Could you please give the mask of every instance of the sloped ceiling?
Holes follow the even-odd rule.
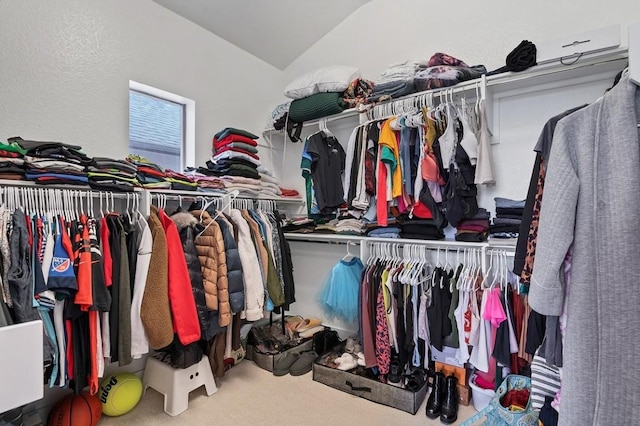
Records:
[[[154,1],[270,64],[282,70],[357,9],[371,0],[154,0]]]

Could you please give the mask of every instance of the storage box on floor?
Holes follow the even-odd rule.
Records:
[[[313,380],[350,394],[401,410],[412,414],[416,413],[426,397],[427,391],[427,381],[425,380],[422,386],[416,392],[391,384],[383,383],[368,377],[356,374],[352,371],[358,371],[363,369],[361,367],[351,371],[344,371],[324,365],[320,362],[323,357],[321,356],[313,363]]]
[[[313,349],[313,339],[311,338],[296,340],[287,338],[282,332],[282,321],[275,321],[272,324],[257,323],[252,327],[255,328],[254,333],[250,332],[247,341],[247,351],[246,358],[253,361],[260,367],[268,371],[273,372],[274,366],[278,360],[286,354],[294,354],[309,351]],[[267,335],[272,336],[276,339],[273,344],[267,343],[268,347],[260,349],[260,345],[257,340],[255,331],[264,331],[263,336]]]

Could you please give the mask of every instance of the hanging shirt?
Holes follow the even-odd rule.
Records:
[[[307,151],[312,159],[312,164],[311,169],[314,187],[319,209],[322,214],[327,214],[339,207],[344,203],[344,197],[342,183],[342,175],[345,169],[345,164],[346,154],[337,139],[332,136],[328,136],[323,132],[319,132],[312,135],[308,138],[308,142]]]
[[[402,195],[402,172],[400,167],[399,146],[398,136],[391,125],[395,118],[395,117],[384,122],[381,129],[379,143],[383,148],[381,152],[383,163],[389,165],[391,173],[390,175],[391,187],[391,198],[395,198]]]
[[[149,352],[149,345],[147,336],[140,315],[141,307],[148,273],[152,250],[153,239],[147,222],[143,219],[139,218],[137,225],[141,235],[140,243],[137,252],[137,258],[133,293],[131,307],[131,355],[134,360]]]

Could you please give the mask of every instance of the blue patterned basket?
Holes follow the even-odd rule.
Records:
[[[469,426],[473,425],[484,417],[487,417],[483,425],[490,426],[538,426],[538,414],[531,408],[531,398],[529,398],[527,405],[523,411],[517,412],[512,411],[502,406],[500,401],[505,394],[511,390],[519,390],[526,389],[531,390],[531,379],[527,377],[518,375],[508,375],[503,381],[496,391],[496,394],[489,403],[487,407],[461,424],[461,426]]]

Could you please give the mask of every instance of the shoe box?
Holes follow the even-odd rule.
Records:
[[[248,345],[246,358],[255,362],[260,367],[268,371],[273,372],[275,364],[287,353],[293,354],[297,354],[308,351],[313,350],[313,340],[310,338],[303,341],[298,345],[285,350],[277,354],[264,354],[257,351],[252,345]]]
[[[296,354],[312,350],[313,348],[313,338],[306,338],[298,341],[291,341],[287,343],[279,353],[266,354],[258,351],[248,340],[246,352],[246,359],[254,361],[258,366],[273,373],[275,364],[286,354]],[[279,327],[281,326],[281,322],[276,320],[273,324]]]
[[[337,369],[321,364],[316,360],[313,365],[313,380],[350,394],[381,404],[389,406],[412,414],[416,413],[425,399],[427,392],[427,380],[416,392],[390,384],[382,383],[374,379]]]

